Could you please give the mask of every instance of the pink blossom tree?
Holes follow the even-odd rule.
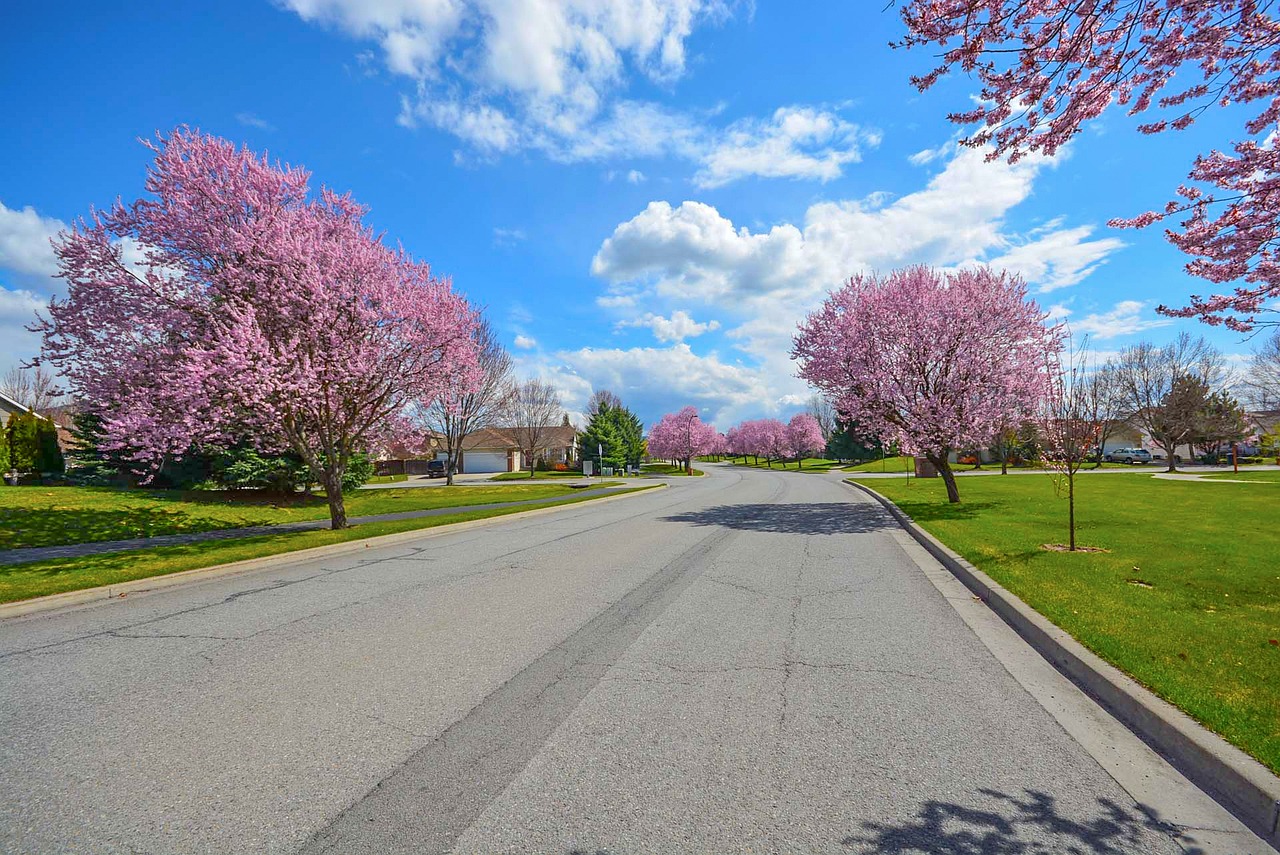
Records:
[[[694,407],[686,406],[677,412],[667,414],[651,429],[648,439],[649,454],[655,457],[680,461],[688,472],[692,474],[692,458],[709,453],[714,446],[716,432],[713,426],[703,423]]]
[[[1155,211],[1112,223],[1122,227],[1140,227],[1182,216],[1180,232],[1169,228],[1169,240],[1192,257],[1186,269],[1216,285],[1244,281],[1230,293],[1192,298],[1186,308],[1159,307],[1162,312],[1245,330],[1252,328],[1266,301],[1280,295],[1280,152],[1276,145],[1280,106],[1280,19],[1273,4],[1225,0],[1061,3],[1055,0],[909,0],[901,11],[909,33],[899,46],[942,47],[939,65],[912,82],[924,91],[954,68],[977,77],[982,87],[977,107],[950,115],[954,122],[982,126],[963,142],[972,146],[991,146],[990,156],[1016,159],[1036,150],[1051,156],[1114,103],[1126,107],[1129,115],[1150,115],[1138,128],[1145,135],[1186,129],[1211,108],[1245,105],[1244,138],[1197,158],[1189,175],[1193,185],[1178,187],[1176,200]]]
[[[1026,286],[1019,278],[984,268],[947,273],[918,265],[883,275],[859,275],[831,294],[821,307],[801,323],[792,354],[800,363],[799,375],[833,400],[842,415],[885,440],[897,440],[906,452],[924,455],[942,475],[951,502],[960,500],[948,457],[954,450],[983,443],[1013,414],[1032,414],[1045,387],[1045,353],[1059,346],[1060,332],[1045,327],[1045,313],[1026,297]]]
[[[791,455],[797,458],[798,469],[802,467],[804,458],[825,447],[825,441],[822,428],[819,422],[813,415],[806,413],[799,413],[792,417],[786,426],[787,445]]]
[[[264,450],[297,452],[325,487],[334,529],[347,526],[341,483],[352,454],[395,440],[412,441],[404,414],[413,403],[429,403],[443,391],[477,383],[474,309],[444,281],[400,250],[387,247],[362,221],[364,210],[348,197],[326,190],[311,198],[306,170],[278,165],[225,141],[181,127],[148,146],[156,153],[145,182],[149,196],[93,214],[54,242],[61,275],[68,283],[68,297],[54,300],[37,326],[43,333],[42,358],[57,367],[80,403],[102,419],[106,448],[125,452],[143,476],[195,446],[250,440]]]

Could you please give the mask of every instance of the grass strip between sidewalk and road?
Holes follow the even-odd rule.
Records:
[[[486,509],[481,508],[433,517],[368,523],[340,530],[292,532],[142,549],[11,565],[0,567],[0,603],[13,602],[30,598],[153,577],[299,550],[396,533],[591,501],[654,488],[650,486],[620,489],[606,496],[574,496],[571,490],[566,498],[549,498],[546,503],[529,506]]]
[[[1056,494],[1051,477],[993,477],[966,479],[960,484],[961,504],[949,505],[940,479],[867,480],[867,485],[896,503],[913,520],[1099,656],[1280,774],[1280,545],[1280,529],[1274,524],[1277,496],[1266,486],[1250,484],[1203,485],[1136,475],[1079,479],[1076,483],[1078,542],[1107,551],[1067,553],[1047,550],[1042,546],[1066,542],[1067,502]]]
[[[687,472],[683,467],[665,463],[650,463],[641,465],[641,475],[678,476],[701,476],[705,473],[701,470],[693,468],[691,472]]]

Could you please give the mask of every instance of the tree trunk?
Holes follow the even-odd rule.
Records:
[[[1001,475],[1008,475],[1008,456],[1003,454],[1001,456]]]
[[[455,452],[446,450],[446,486],[452,486],[454,482]]]
[[[323,485],[325,490],[331,517],[331,530],[343,529],[348,527],[344,496],[342,490],[342,472],[326,469],[323,475]]]
[[[1167,456],[1167,473],[1174,473],[1177,471],[1175,458],[1176,444],[1172,447],[1161,446],[1163,447]]]
[[[1067,475],[1069,506],[1069,547],[1070,551],[1076,551],[1076,533],[1074,499],[1074,473],[1069,471]]]
[[[943,480],[947,491],[949,503],[958,503],[960,499],[954,473],[951,468],[947,454],[925,454],[926,458],[936,468]]]

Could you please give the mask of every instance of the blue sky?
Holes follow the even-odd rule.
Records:
[[[1106,353],[1145,338],[1161,341],[1183,329],[1205,334],[1228,354],[1246,354],[1251,346],[1235,334],[1157,317],[1153,307],[1205,289],[1158,231],[1114,231],[1106,220],[1161,206],[1183,179],[1196,152],[1223,144],[1240,123],[1215,114],[1180,136],[1139,137],[1130,118],[1114,111],[1089,128],[1054,162],[1036,159],[1011,167],[957,147],[947,111],[966,108],[977,88],[958,74],[921,96],[907,80],[930,66],[927,52],[891,50],[901,22],[884,4],[726,4],[693,0],[230,0],[216,4],[132,3],[124,7],[56,2],[9,5],[0,15],[0,101],[7,105],[0,141],[0,371],[33,354],[39,343],[21,328],[59,287],[47,237],[91,208],[140,195],[148,154],[136,140],[185,122],[313,170],[314,182],[349,191],[372,210],[368,219],[484,306],[525,372],[556,382],[570,411],[579,410],[594,386],[615,390],[648,421],[690,402],[723,428],[744,417],[791,414],[807,395],[787,356],[793,326],[830,288],[854,272],[916,263],[993,263],[1025,274],[1039,299]]]

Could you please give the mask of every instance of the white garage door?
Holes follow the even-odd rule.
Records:
[[[462,471],[466,473],[498,473],[507,471],[507,452],[463,452]]]

